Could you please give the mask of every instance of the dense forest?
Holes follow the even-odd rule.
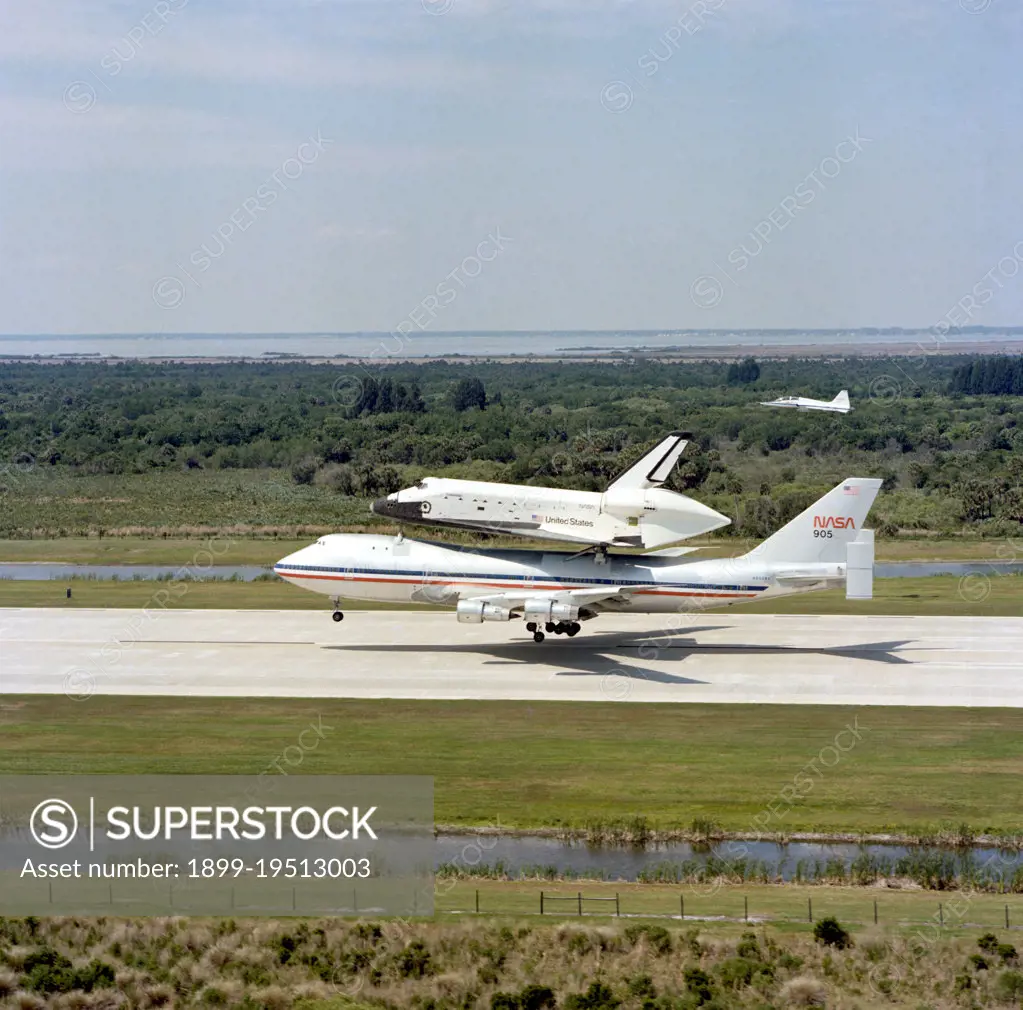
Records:
[[[876,509],[882,535],[903,531],[957,532],[966,529],[997,536],[1014,535],[1023,519],[1023,401],[1018,397],[1023,358],[922,355],[902,358],[669,363],[640,358],[594,363],[460,363],[456,361],[372,366],[286,362],[206,364],[117,363],[7,364],[0,366],[0,494],[26,495],[48,474],[73,482],[101,475],[142,476],[163,472],[191,473],[198,482],[211,470],[283,471],[294,485],[326,489],[337,496],[373,498],[430,473],[597,490],[669,429],[691,430],[694,439],[671,483],[736,518],[728,534],[763,535],[813,500],[821,489],[851,473],[884,477],[884,494]],[[772,410],[759,403],[787,393],[827,399],[847,387],[855,405],[848,415]]]

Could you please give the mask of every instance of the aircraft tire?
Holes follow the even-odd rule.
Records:
[[[581,625],[577,622],[573,622],[569,624],[567,631],[568,636],[571,637],[575,636],[581,629]]]
[[[334,611],[332,615],[333,621],[338,622],[343,620],[344,616],[343,612],[339,611]]]
[[[533,633],[533,638],[534,642],[539,644],[545,640],[545,634],[541,631],[538,630]]]
[[[548,633],[554,633],[556,630],[556,625],[552,622],[547,622],[545,625],[545,631]]]
[[[535,622],[527,622],[525,627],[526,627],[527,632],[533,633],[537,630],[537,626]]]

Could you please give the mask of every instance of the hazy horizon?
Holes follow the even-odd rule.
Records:
[[[1023,319],[1023,215],[1016,176],[1021,159],[1023,9],[1004,0],[670,0],[312,0],[302,3],[179,0],[43,0],[0,7],[0,331],[17,335],[131,334],[717,331],[1001,328]]]

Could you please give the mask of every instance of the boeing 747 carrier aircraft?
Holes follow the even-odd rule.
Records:
[[[297,586],[330,596],[335,604],[334,621],[342,620],[341,598],[451,606],[463,624],[522,619],[536,642],[544,641],[545,632],[575,636],[584,622],[605,612],[660,613],[719,607],[754,600],[845,585],[849,598],[869,598],[872,592],[873,532],[862,528],[882,481],[871,478],[848,478],[749,553],[731,559],[697,560],[661,555],[611,555],[599,563],[592,557],[527,550],[459,549],[445,545],[397,537],[363,534],[330,534],[275,564],[274,572]]]

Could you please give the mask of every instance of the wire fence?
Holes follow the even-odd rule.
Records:
[[[865,925],[902,925],[925,924],[941,929],[975,928],[1011,930],[1023,928],[1023,901],[1005,902],[1004,896],[975,892],[952,892],[935,901],[933,894],[909,891],[883,897],[860,896],[831,892],[822,887],[820,895],[789,894],[781,887],[776,894],[696,893],[645,890],[596,893],[591,892],[517,888],[513,889],[462,889],[460,893],[438,903],[438,911],[453,914],[474,914],[492,916],[552,916],[560,918],[635,918],[686,921],[766,922],[811,924],[832,916],[845,923]]]

